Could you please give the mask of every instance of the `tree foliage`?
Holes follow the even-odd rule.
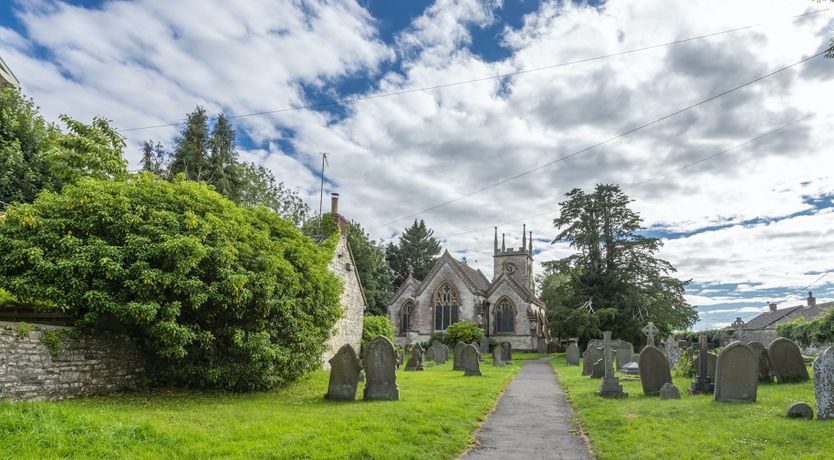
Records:
[[[615,185],[599,184],[591,194],[577,188],[566,194],[567,200],[561,203],[561,214],[553,223],[559,232],[554,241],[568,242],[576,253],[566,258],[545,263],[548,275],[542,285],[542,291],[547,291],[553,334],[561,337],[576,336],[583,342],[598,335],[600,330],[612,330],[615,337],[636,342],[640,340],[643,325],[652,320],[664,336],[674,329],[687,329],[697,321],[697,312],[684,299],[684,288],[688,281],[681,281],[671,275],[676,271],[671,264],[655,256],[662,243],[659,239],[642,236],[642,220],[638,214],[629,208],[630,199]],[[583,307],[590,298],[591,307]]]
[[[326,269],[336,245],[332,238],[320,246],[301,234],[291,223],[262,208],[241,208],[202,184],[186,181],[166,182],[146,173],[121,181],[83,179],[59,193],[43,192],[33,203],[10,206],[0,225],[0,286],[23,302],[44,300],[73,315],[79,327],[92,328],[113,319],[138,338],[149,353],[155,374],[161,382],[242,390],[270,388],[317,368],[329,333],[340,313],[340,281]]]
[[[281,216],[293,222],[299,228],[309,217],[309,208],[300,196],[299,190],[289,188],[282,182],[278,182],[270,170],[262,166],[251,163],[241,163],[238,167],[240,171],[239,178],[239,187],[235,194],[235,199],[239,204],[247,206],[264,206]]]
[[[433,235],[433,230],[429,229],[422,219],[418,222],[415,218],[415,222],[400,235],[397,244],[389,243],[386,247],[386,259],[393,273],[393,285],[396,290],[410,275],[419,280],[423,280],[428,274],[433,266],[441,250],[440,242]]]
[[[446,330],[446,342],[452,347],[460,341],[468,344],[479,341],[484,335],[484,330],[478,323],[466,321],[460,321],[449,326]]]
[[[123,156],[125,144],[124,140],[118,132],[112,128],[107,120],[97,117],[88,125],[63,115],[59,118],[67,125],[68,131],[58,136],[55,143],[46,154],[50,172],[61,184],[72,183],[81,178],[86,177],[101,179],[124,179],[127,175],[127,163]]]
[[[387,316],[377,315],[365,315],[363,319],[363,330],[361,344],[363,346],[375,338],[380,336],[384,336],[388,338],[393,342],[395,333],[394,327],[390,320]]]
[[[813,345],[824,345],[834,342],[834,310],[830,310],[822,315],[810,321],[803,318],[798,318],[795,320],[777,325],[777,332],[778,336],[788,338],[795,341],[805,347]]]
[[[391,272],[386,259],[384,249],[375,241],[370,239],[370,236],[358,222],[350,220],[347,238],[352,251],[357,270],[363,287],[367,304],[367,310],[370,314],[381,315],[387,315],[387,302],[393,292]]]

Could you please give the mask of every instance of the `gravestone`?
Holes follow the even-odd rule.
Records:
[[[815,359],[812,365],[814,381],[814,389],[818,419],[834,419],[834,347],[829,347]]]
[[[639,373],[643,391],[646,396],[658,396],[664,384],[672,381],[669,363],[666,357],[661,350],[653,346],[647,345],[641,352],[638,359]]]
[[[502,367],[506,365],[503,359],[504,352],[503,347],[499,344],[494,348],[492,353],[493,359],[493,365],[497,367]]]
[[[714,400],[724,402],[755,402],[757,394],[758,374],[758,359],[751,348],[738,341],[730,344],[721,350],[717,359]]]
[[[691,385],[689,392],[692,394],[700,394],[713,393],[714,387],[713,378],[709,376],[708,369],[708,365],[709,359],[706,357],[709,355],[707,338],[704,334],[699,337],[699,358],[696,365],[696,376]]]
[[[397,362],[397,368],[404,363],[405,359],[405,350],[404,348],[400,348],[399,350]]]
[[[660,394],[660,399],[663,400],[677,399],[681,399],[680,391],[678,389],[672,382],[667,382],[661,387]]]
[[[600,348],[597,340],[593,340],[589,342],[583,355],[583,370],[582,375],[591,375],[593,370],[593,366],[602,356],[602,348]]]
[[[567,365],[578,365],[580,358],[579,353],[579,349],[577,343],[573,341],[571,341],[567,348],[566,355],[566,361]]]
[[[547,352],[547,344],[544,340],[540,339],[538,340],[537,341],[537,353],[544,354]]]
[[[478,350],[474,345],[470,344],[464,347],[462,354],[463,365],[464,365],[465,376],[481,376],[483,375],[480,369],[480,358]]]
[[[600,358],[594,363],[592,367],[592,371],[590,377],[593,378],[602,378],[604,375],[604,359]]]
[[[479,343],[479,352],[483,360],[483,357],[489,354],[489,340],[486,336],[482,336]]]
[[[438,341],[434,341],[430,349],[432,352],[432,356],[434,360],[438,365],[442,365],[447,361],[448,357],[448,350],[445,345],[444,345]]]
[[[808,420],[813,419],[813,410],[807,403],[799,402],[795,402],[789,406],[786,412],[786,418],[802,418]]]
[[[550,342],[547,346],[547,352],[548,354],[555,353],[559,353],[560,351],[560,344],[554,341]]]
[[[634,360],[634,348],[632,344],[628,342],[619,339],[613,342],[613,346],[615,354],[617,368],[618,368]]]
[[[659,329],[655,326],[653,322],[649,322],[641,331],[647,336],[647,346],[654,346],[655,344],[654,336],[659,332]]]
[[[453,359],[453,370],[464,370],[462,356],[462,352],[466,345],[464,342],[460,341],[456,345],[454,350]]]
[[[404,370],[407,371],[424,371],[421,347],[413,347],[412,351],[409,359]]]
[[[665,353],[670,367],[672,368],[676,367],[678,362],[680,358],[681,352],[678,347],[677,342],[674,338],[670,336],[666,341],[665,346]]]
[[[768,354],[774,377],[778,383],[783,383],[809,380],[809,376],[799,348],[793,341],[784,337],[780,337],[771,342],[768,348]]]
[[[772,381],[772,377],[768,352],[762,343],[755,341],[748,343],[748,346],[753,350],[757,357],[759,365],[758,370],[758,378],[760,382],[768,382]]]
[[[707,375],[711,380],[714,384],[715,377],[715,373],[717,361],[717,354],[710,352],[708,352],[706,361],[707,365]],[[697,370],[700,365],[700,356],[697,356],[694,361],[694,366]]]
[[[506,341],[502,343],[502,347],[504,351],[504,360],[506,364],[513,364],[512,353],[512,346],[510,342]]]
[[[631,362],[626,364],[619,369],[620,371],[621,372],[627,375],[639,375],[639,367],[637,362]]]
[[[613,350],[610,331],[603,331],[603,345],[604,347],[602,363],[603,367],[603,374],[598,395],[607,398],[623,398],[628,396],[628,393],[623,392],[622,386],[619,383],[619,379],[614,376],[614,365]]]
[[[425,360],[437,361],[434,358],[434,350],[430,347],[428,347],[423,355]]]
[[[366,380],[364,394],[364,400],[399,400],[399,391],[396,381],[396,359],[393,344],[387,337],[381,336],[372,340],[366,348],[363,361],[366,371]]]
[[[336,401],[351,401],[356,399],[356,392],[361,368],[359,359],[353,346],[349,344],[345,344],[339,350],[328,362],[331,365],[328,391],[324,398]]]

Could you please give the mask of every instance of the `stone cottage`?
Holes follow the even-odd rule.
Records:
[[[11,87],[15,88],[19,87],[19,82],[15,76],[5,62],[0,57],[0,89],[8,87]]]
[[[429,339],[432,333],[446,330],[450,325],[460,321],[470,321],[480,324],[487,336],[500,342],[507,341],[511,343],[514,350],[534,351],[548,342],[550,338],[544,304],[534,294],[532,233],[528,243],[526,225],[523,231],[522,244],[520,248],[507,248],[503,234],[500,249],[498,245],[498,232],[496,226],[494,244],[494,274],[491,281],[481,272],[454,258],[445,250],[424,280],[417,280],[410,276],[395,293],[389,303],[388,310],[389,316],[396,329],[396,343],[401,346]]]
[[[746,342],[757,341],[766,346],[777,337],[776,330],[777,325],[801,318],[812,320],[818,317],[834,307],[834,302],[817,303],[813,293],[809,292],[805,304],[779,309],[775,303],[769,303],[769,310],[744,323],[738,317],[733,327],[737,328],[732,338]]]
[[[329,369],[329,359],[334,356],[344,344],[349,343],[355,347],[358,353],[362,335],[364,311],[367,304],[359,276],[347,238],[349,226],[347,220],[338,213],[338,207],[339,193],[331,193],[331,214],[337,222],[340,232],[340,237],[333,258],[329,264],[329,269],[342,280],[344,287],[340,300],[343,311],[342,317],[336,322],[322,358],[324,368]]]

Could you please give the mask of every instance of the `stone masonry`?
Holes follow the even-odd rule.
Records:
[[[21,323],[0,323],[0,399],[13,401],[22,400],[57,400],[136,388],[136,381],[144,376],[144,361],[134,341],[124,335],[109,333],[91,337],[74,337],[70,328],[38,325],[28,326]],[[43,342],[50,337],[60,339],[60,346],[52,350]]]

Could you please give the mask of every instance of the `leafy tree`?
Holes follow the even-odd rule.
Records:
[[[545,263],[546,270],[560,275],[548,305],[555,313],[550,323],[556,332],[577,334],[583,342],[595,335],[598,330],[611,330],[616,337],[639,343],[643,324],[652,320],[664,336],[674,329],[687,329],[697,321],[697,311],[684,300],[684,288],[688,281],[681,281],[671,275],[676,271],[671,264],[654,256],[662,244],[660,240],[644,236],[640,233],[642,220],[638,214],[629,208],[630,199],[615,185],[599,184],[591,194],[576,188],[567,194],[567,200],[561,203],[561,214],[553,223],[559,232],[554,241],[567,241],[577,253],[566,258]],[[590,298],[588,313],[579,312]],[[557,330],[566,324],[573,330]]]
[[[386,248],[386,258],[394,276],[394,289],[398,288],[410,275],[420,280],[424,279],[428,274],[441,250],[440,242],[433,236],[433,231],[426,226],[423,220],[418,221],[415,219],[414,223],[400,236],[397,244],[389,243]]]
[[[240,168],[237,158],[234,130],[225,115],[221,113],[215,123],[208,144],[210,151],[208,159],[208,175],[207,182],[215,186],[216,190],[225,196],[234,198],[238,195],[240,186]]]
[[[151,173],[161,178],[167,177],[167,155],[162,144],[158,142],[156,143],[150,140],[144,142],[142,148],[141,171]]]
[[[209,133],[208,120],[204,107],[198,106],[195,110],[187,115],[184,128],[176,140],[171,166],[172,176],[183,172],[188,180],[200,181],[205,179],[203,175],[208,166]]]
[[[241,163],[240,168],[240,186],[236,198],[237,203],[248,206],[264,206],[281,216],[293,222],[299,227],[309,218],[309,208],[300,196],[299,189],[290,189],[282,182],[277,181],[269,169],[250,163]]]
[[[271,388],[318,368],[326,340],[340,312],[340,282],[327,268],[337,241],[332,237],[319,246],[303,235],[289,222],[262,208],[239,207],[205,185],[188,181],[166,182],[146,173],[120,181],[82,179],[73,185],[66,185],[61,193],[42,192],[33,203],[10,206],[0,224],[0,286],[22,302],[45,301],[70,314],[82,330],[114,320],[141,340],[156,378],[163,383],[245,390]]]
[[[361,341],[361,345],[363,346],[375,338],[383,335],[393,341],[394,339],[395,329],[388,317],[379,315],[366,315],[363,319],[363,332]]]
[[[391,271],[386,260],[384,249],[374,241],[370,239],[370,235],[365,232],[363,227],[357,221],[350,221],[347,239],[352,251],[357,271],[361,280],[367,302],[368,312],[377,315],[387,315],[387,301],[393,293],[391,277]]]
[[[47,124],[39,114],[31,99],[26,98],[15,88],[0,89],[0,212],[9,204],[16,202],[31,202],[42,189],[54,190],[59,186],[56,180],[49,172],[49,166],[43,154],[50,146],[60,131],[53,125]]]
[[[56,141],[46,155],[50,173],[62,184],[72,183],[83,177],[88,177],[100,179],[124,179],[127,175],[127,162],[122,155],[125,145],[124,140],[116,130],[112,128],[107,120],[97,117],[88,125],[61,114],[60,118],[67,126],[69,132],[58,135]]]
[[[459,341],[469,344],[470,343],[479,341],[484,334],[483,328],[477,323],[473,322],[462,321],[451,325],[446,329],[446,342],[453,347]]]

